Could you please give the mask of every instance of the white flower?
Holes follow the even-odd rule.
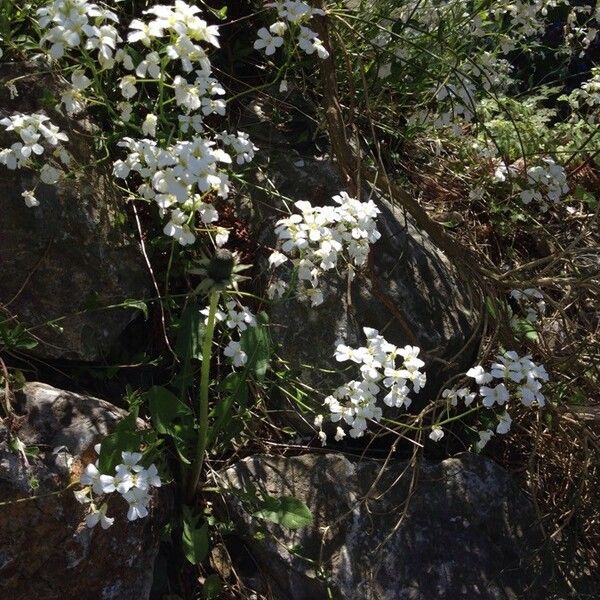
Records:
[[[444,436],[444,432],[442,428],[438,425],[433,425],[431,429],[431,431],[428,437],[435,442],[437,442],[441,440]]]
[[[240,342],[234,341],[230,341],[224,350],[224,355],[230,357],[235,367],[240,367],[247,363],[247,355],[241,348]]]
[[[123,494],[123,498],[128,502],[129,506],[127,517],[131,522],[139,518],[145,518],[148,514],[148,506],[150,498],[146,491],[136,487],[133,487]]]
[[[86,467],[84,471],[80,477],[80,483],[84,486],[91,485],[94,493],[99,494],[103,494],[101,479],[100,481],[101,474],[97,469],[96,465],[90,463]]]
[[[228,241],[230,232],[229,230],[223,227],[218,226],[215,230],[215,244],[217,247],[221,247],[225,245]]]
[[[107,508],[106,502],[98,509],[92,504],[91,508],[91,512],[86,516],[85,521],[88,528],[94,528],[99,522],[103,530],[104,529],[108,529],[114,522],[114,518],[110,518],[106,516]]]
[[[477,366],[470,368],[466,373],[467,376],[475,379],[475,382],[479,385],[491,382],[492,380],[492,375],[488,373],[484,370],[482,366],[478,365]]]
[[[473,392],[467,388],[460,388],[456,393],[458,397],[463,399],[466,407],[471,405],[476,396],[476,392]]]
[[[228,311],[226,324],[231,330],[236,328],[240,331],[245,331],[249,325],[251,327],[256,327],[256,320],[254,316],[247,308],[243,307],[240,311],[236,310],[236,302],[232,300],[227,302],[226,307]]]
[[[142,124],[142,133],[147,136],[156,137],[157,116],[153,114],[147,114]]]
[[[483,398],[483,405],[489,408],[496,403],[501,405],[509,400],[509,392],[504,383],[501,383],[492,388],[483,385],[480,389],[480,393]]]
[[[82,504],[86,504],[91,503],[91,499],[89,496],[89,488],[85,487],[87,488],[85,488],[81,490],[77,490],[73,493],[78,503]]]
[[[519,386],[518,390],[518,394],[522,404],[528,407],[532,405],[534,401],[537,401],[538,405],[543,407],[545,404],[545,399],[541,391],[542,385],[538,380],[533,377],[528,377],[524,385]]]
[[[134,471],[140,471],[144,468],[138,464],[142,457],[142,453],[138,452],[127,452],[125,451],[121,453],[122,464]]]
[[[275,268],[285,263],[288,259],[284,254],[278,251],[274,251],[269,258],[269,264],[271,268]]]
[[[125,493],[133,487],[134,487],[134,479],[133,474],[129,466],[124,464],[119,464],[116,468],[116,472],[113,478],[113,483],[115,490],[121,494]]]
[[[79,91],[83,91],[84,90],[91,85],[91,81],[84,73],[83,69],[76,69],[71,76],[71,81],[74,88]]]
[[[119,48],[115,54],[114,59],[116,63],[122,63],[124,68],[131,71],[135,69],[134,65],[133,60],[130,54],[121,48]]]
[[[478,432],[479,438],[475,445],[475,447],[478,451],[482,450],[489,441],[493,436],[494,432],[490,430],[484,430]]]
[[[136,95],[138,89],[135,87],[136,81],[136,77],[132,75],[126,75],[119,81],[119,86],[121,93],[124,98],[129,99]]]
[[[269,27],[270,32],[278,36],[283,36],[287,30],[287,26],[285,22],[281,21],[278,21],[274,23]]]
[[[327,437],[325,432],[323,431],[319,431],[318,434],[319,439],[323,447],[324,446],[325,446],[327,442]]]
[[[498,424],[496,428],[496,433],[501,434],[507,434],[511,427],[512,420],[508,412],[505,411],[502,415],[499,416],[499,420]]]
[[[321,413],[314,418],[314,423],[315,427],[321,428],[323,423],[324,416]]]
[[[317,36],[315,32],[306,27],[302,26],[300,28],[300,33],[298,39],[298,46],[305,52],[310,55],[317,51],[318,56],[323,59],[327,58],[330,53],[326,50],[321,41]]]
[[[39,202],[34,195],[34,192],[31,190],[26,190],[21,194],[24,199],[25,203],[28,208],[39,206]]]
[[[442,398],[446,399],[453,406],[457,406],[458,402],[458,392],[457,390],[449,389],[444,389],[442,392]]]
[[[268,287],[266,291],[268,299],[282,298],[287,288],[287,284],[281,280],[274,280]]]
[[[174,209],[171,213],[170,221],[164,227],[163,232],[167,235],[176,239],[183,246],[194,244],[196,238],[187,222],[189,217],[184,212],[179,209]]]
[[[287,80],[283,79],[280,84],[279,88],[279,92],[281,93],[289,91],[288,90],[288,84]]]
[[[160,58],[157,52],[150,52],[138,66],[135,71],[137,76],[140,78],[145,78],[147,74],[154,79],[159,79],[161,73],[160,62]]]
[[[156,21],[152,21],[149,25],[138,19],[131,20],[131,22],[129,27],[131,31],[129,33],[127,39],[129,43],[140,42],[146,46],[150,46],[153,37],[161,37],[163,34],[163,30]]]
[[[254,43],[254,48],[259,50],[264,48],[267,56],[274,54],[277,48],[283,45],[283,38],[273,34],[263,26],[262,28],[257,31],[259,38]]]
[[[145,472],[146,477],[150,486],[155,487],[161,487],[162,485],[156,466],[153,463]]]
[[[345,431],[340,427],[339,426],[336,428],[336,432],[334,438],[338,442],[342,440],[346,435]]]
[[[410,390],[407,386],[401,383],[391,385],[388,394],[384,396],[383,401],[387,406],[400,408],[404,405],[407,409],[412,402],[408,396]]]

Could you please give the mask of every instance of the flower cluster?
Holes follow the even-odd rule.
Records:
[[[528,166],[524,174],[525,180],[522,184],[518,182],[520,175],[520,168],[515,164],[507,165],[503,163],[496,167],[493,178],[495,183],[503,183],[510,177],[519,195],[520,202],[527,205],[535,200],[540,204],[541,210],[545,212],[548,208],[547,201],[558,203],[563,196],[569,192],[569,188],[565,169],[550,158],[543,158],[541,164]]]
[[[103,68],[112,68],[115,62],[114,53],[118,42],[122,41],[115,26],[109,22],[118,23],[118,17],[114,12],[100,7],[96,4],[83,0],[55,0],[50,4],[37,10],[40,27],[44,29],[51,28],[41,39],[42,44],[47,43],[51,44],[49,53],[52,58],[59,59],[71,48],[78,47],[83,44],[85,50],[98,50],[98,61]]]
[[[569,187],[567,183],[567,177],[565,169],[550,158],[543,158],[542,164],[528,167],[526,173],[527,187],[521,191],[519,195],[521,202],[526,205],[535,200],[540,204],[543,211],[549,209],[546,200],[556,204],[563,196],[569,192]]]
[[[344,191],[332,198],[339,206],[328,205],[316,208],[306,201],[299,201],[294,204],[301,211],[277,222],[275,230],[281,251],[277,250],[268,259],[273,268],[283,264],[289,260],[297,270],[299,285],[299,299],[310,300],[313,307],[322,303],[324,299],[322,291],[319,287],[319,279],[325,271],[339,268],[340,258],[345,262],[345,267],[351,277],[354,272],[354,267],[361,267],[366,263],[370,244],[376,242],[380,237],[376,224],[376,218],[380,211],[373,201],[361,202],[351,197]],[[277,282],[268,290],[271,297],[282,293],[285,288],[281,282]]]
[[[235,331],[240,334],[250,327],[255,327],[257,323],[256,317],[251,311],[234,300],[228,300],[225,304],[225,311],[217,309],[215,316],[216,322],[224,323],[229,330]],[[224,355],[231,359],[233,366],[237,367],[241,367],[246,364],[248,359],[247,354],[243,351],[239,340],[230,340],[224,350]],[[209,307],[199,311],[208,319]]]
[[[3,118],[0,122],[7,132],[13,132],[19,135],[20,141],[13,143],[10,148],[6,148],[0,151],[0,163],[12,170],[33,166],[32,161],[37,156],[41,156],[44,152],[43,142],[55,148],[54,153],[66,166],[70,161],[70,155],[60,143],[68,140],[67,135],[59,130],[59,128],[51,123],[49,117],[42,114],[33,114],[29,115],[18,113],[9,117]],[[48,162],[41,167],[40,178],[43,183],[50,184],[55,184],[64,173]],[[39,205],[39,201],[35,198],[33,190],[26,190],[22,195],[27,206],[31,207]]]
[[[567,96],[564,96],[559,99],[567,100],[574,112],[570,120],[576,123],[583,119],[591,124],[597,124],[600,120],[600,67],[592,68],[592,74],[591,78],[584,82],[581,87],[574,90]]]
[[[264,50],[267,56],[274,54],[277,48],[283,46],[286,31],[291,30],[293,35],[297,35],[297,44],[299,48],[309,55],[316,53],[322,59],[328,58],[329,53],[315,32],[305,25],[314,15],[325,15],[324,11],[311,7],[308,3],[301,0],[286,0],[282,2],[270,3],[266,5],[277,9],[279,20],[271,25],[268,29],[264,27],[258,30],[258,37],[254,44],[254,48],[258,50]]]
[[[353,348],[343,344],[337,346],[334,356],[338,362],[352,361],[360,366],[361,379],[351,381],[338,388],[323,401],[329,411],[328,417],[331,422],[336,423],[343,421],[350,426],[349,435],[354,438],[362,437],[366,429],[368,420],[379,421],[382,416],[382,409],[377,404],[377,397],[383,387],[387,393],[382,399],[387,406],[399,408],[411,405],[410,391],[417,393],[426,385],[426,374],[420,370],[425,364],[418,356],[421,349],[410,345],[400,348],[386,341],[377,330],[370,328],[363,328],[368,343],[365,347]],[[338,426],[335,438],[339,442],[345,435],[344,430]],[[314,423],[321,429],[324,415],[318,415]],[[319,435],[324,445],[326,441],[326,434],[321,430]]]
[[[546,305],[543,294],[539,289],[533,288],[528,288],[523,290],[519,290],[515,289],[510,292],[510,297],[514,299],[519,305],[522,310],[526,313],[525,319],[532,323],[537,321],[545,315]]]
[[[484,408],[491,409],[497,405],[505,410],[498,416],[495,433],[505,434],[510,430],[512,419],[505,407],[513,397],[527,407],[531,407],[534,403],[541,407],[545,406],[545,399],[542,390],[543,384],[550,379],[544,367],[533,362],[530,355],[521,357],[514,351],[507,351],[497,357],[488,370],[479,365],[472,367],[466,372],[466,376],[473,379],[478,388],[474,393],[468,386],[460,389],[447,389],[442,392],[442,397],[448,401],[452,406],[457,406],[459,399],[463,400],[466,406],[470,406],[476,398],[480,399]],[[494,434],[493,430],[487,429],[480,432],[476,448],[481,449]]]
[[[141,20],[135,19],[130,23],[130,32],[127,39],[131,43],[141,42],[145,47],[150,47],[155,39],[166,37],[169,42],[166,48],[166,54],[169,59],[177,59],[181,61],[182,69],[187,73],[191,72],[195,64],[199,64],[202,70],[208,73],[211,68],[210,62],[204,49],[195,42],[204,42],[219,48],[219,34],[218,27],[214,25],[209,25],[197,15],[202,10],[196,6],[192,6],[180,0],[176,0],[174,6],[157,5],[143,12],[156,17],[147,23]]]
[[[200,9],[178,0],[171,6],[158,5],[144,12],[155,17],[147,22],[137,19],[132,20],[127,38],[129,43],[141,44],[150,50],[135,69],[135,74],[126,75],[120,80],[119,87],[124,100],[119,107],[123,121],[131,119],[132,107],[129,101],[138,94],[138,78],[150,77],[162,81],[168,77],[166,66],[172,60],[178,59],[186,76],[174,75],[169,86],[173,91],[172,101],[183,112],[177,117],[181,134],[193,133],[190,140],[179,139],[163,147],[153,139],[159,135],[157,114],[147,113],[141,127],[144,139],[123,138],[118,144],[128,150],[127,158],[114,162],[113,172],[116,177],[125,179],[135,172],[143,180],[136,190],[141,196],[157,203],[161,216],[169,216],[163,231],[184,246],[195,243],[197,226],[201,224],[205,230],[213,232],[216,246],[224,245],[228,239],[228,230],[213,225],[220,217],[209,197],[227,198],[230,190],[227,169],[234,161],[240,165],[251,162],[257,149],[243,131],[236,135],[225,132],[211,136],[200,135],[205,129],[204,119],[212,115],[225,116],[226,103],[220,98],[226,93],[218,80],[212,76],[210,59],[199,43],[203,42],[219,48],[218,26],[210,25],[198,16]],[[194,70],[193,79],[188,76]]]
[[[89,505],[89,512],[85,519],[88,527],[93,528],[99,523],[104,530],[110,527],[115,519],[107,516],[107,505],[104,501],[99,507],[95,496],[104,496],[116,492],[120,494],[129,504],[127,518],[131,521],[147,516],[151,488],[161,486],[161,481],[156,467],[153,463],[147,469],[138,463],[142,458],[142,454],[138,452],[121,452],[122,463],[116,466],[114,475],[101,474],[98,468],[98,461],[94,464],[89,464],[80,477],[80,482],[82,489],[75,492],[75,497],[80,503]],[[96,447],[96,452],[100,453],[100,443]]]
[[[219,168],[219,164],[231,164],[231,156],[215,146],[216,142],[195,135],[190,141],[180,141],[165,148],[160,148],[154,140],[125,138],[117,144],[128,149],[129,153],[125,160],[119,160],[114,163],[113,173],[117,177],[126,179],[132,171],[141,176],[143,181],[137,188],[137,192],[145,198],[154,200],[159,207],[162,215],[170,211],[170,219],[164,229],[165,234],[175,238],[182,245],[192,244],[196,239],[192,229],[194,216],[197,214],[203,224],[208,225],[218,220],[218,213],[212,204],[203,200],[208,192],[216,192],[218,196],[225,198],[229,193],[229,180],[227,172]]]

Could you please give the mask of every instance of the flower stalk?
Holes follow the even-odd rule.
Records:
[[[191,468],[188,486],[188,497],[191,501],[196,494],[206,452],[208,436],[208,427],[209,399],[208,395],[209,383],[210,367],[212,355],[212,343],[215,327],[217,310],[220,294],[219,289],[214,289],[210,294],[209,309],[206,328],[203,340],[202,351],[202,360],[199,399],[198,421],[199,419],[198,434],[195,458]]]

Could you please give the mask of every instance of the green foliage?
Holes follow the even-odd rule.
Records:
[[[187,560],[194,565],[200,564],[206,557],[208,553],[209,544],[208,527],[206,523],[199,525],[201,517],[193,514],[192,510],[188,506],[183,506],[183,524],[182,541],[184,553]]]
[[[110,473],[114,472],[115,468],[121,461],[121,453],[125,451],[131,452],[138,451],[142,442],[142,433],[137,430],[138,407],[133,407],[129,414],[118,423],[114,433],[108,435],[102,440],[98,464],[99,471],[103,473]]]
[[[313,519],[311,511],[303,502],[296,498],[290,496],[274,497],[268,495],[261,500],[259,509],[252,516],[269,521],[288,529],[296,529],[308,526],[312,523]]]
[[[166,388],[158,386],[152,386],[145,395],[148,403],[153,426],[157,433],[170,437],[173,441],[180,460],[186,464],[190,464],[189,453],[195,436],[193,424],[193,414],[190,408]]]
[[[241,346],[248,357],[248,361],[246,365],[246,370],[253,374],[257,381],[264,381],[272,351],[272,345],[268,325],[269,321],[266,313],[262,312],[257,315],[257,326],[248,328],[242,333],[241,340]]]
[[[0,350],[29,350],[33,349],[38,345],[38,341],[33,337],[21,323],[14,323],[14,321],[0,321]]]

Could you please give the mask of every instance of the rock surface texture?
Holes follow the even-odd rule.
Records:
[[[477,343],[479,301],[442,252],[434,246],[427,236],[420,233],[400,207],[391,205],[386,199],[373,195],[381,211],[377,222],[382,238],[373,246],[369,266],[353,281],[349,295],[347,278],[333,273],[323,280],[325,302],[316,308],[292,299],[274,303],[270,310],[273,339],[278,344],[281,357],[299,370],[303,382],[327,395],[353,376],[331,373],[341,368],[332,355],[340,339],[352,346],[364,345],[363,326],[378,329],[388,341],[400,346],[408,344],[420,346],[429,384],[418,397],[425,400],[434,397],[445,380],[470,367]],[[262,176],[258,175],[260,186],[273,192],[262,197],[258,192],[253,197],[254,229],[262,233],[262,244],[273,247],[273,223],[284,215],[286,205],[293,209],[293,201],[308,200],[314,205],[334,204],[331,198],[344,188],[330,161],[298,157],[288,148],[280,151],[266,150],[263,155]],[[301,428],[297,418],[293,425]],[[393,416],[387,407],[386,414]]]
[[[84,522],[85,509],[75,500],[72,489],[53,495],[47,495],[67,488],[72,477],[77,477],[87,463],[95,460],[94,445],[113,429],[123,413],[109,403],[95,398],[67,392],[39,383],[28,383],[12,404],[20,417],[12,426],[14,433],[27,447],[36,446],[39,450],[38,457],[24,456],[10,448],[11,434],[0,424],[0,505],[0,525],[0,598],[15,600],[88,600],[145,600],[149,595],[152,582],[154,560],[158,549],[160,528],[166,517],[168,498],[164,493],[153,498],[150,516],[132,523],[126,520],[126,503],[119,498],[110,500],[108,513],[115,517],[114,525],[107,530],[87,528]],[[45,495],[37,500],[13,503],[9,502],[31,496]]]
[[[101,168],[85,167],[95,154],[88,123],[66,119],[46,107],[57,103],[51,96],[58,85],[49,75],[27,74],[27,68],[21,65],[3,65],[0,69],[0,118],[17,113],[45,113],[70,137],[67,148],[84,171],[75,177],[54,185],[39,184],[36,191],[40,206],[28,209],[20,194],[38,184],[38,175],[26,169],[11,170],[0,164],[0,263],[2,270],[0,281],[0,307],[4,306],[0,320],[14,316],[26,327],[36,326],[61,317],[60,328],[42,327],[34,331],[40,342],[33,352],[45,358],[53,358],[98,361],[114,346],[135,313],[125,309],[93,310],[73,315],[87,308],[94,309],[147,295],[149,281],[143,258],[134,240],[120,230],[115,221],[119,202],[109,178]],[[17,88],[23,93],[12,99],[4,82],[18,75]],[[17,140],[0,128],[0,147],[5,148]],[[125,209],[121,198],[120,210]]]
[[[464,599],[503,600],[541,597],[527,564],[540,541],[535,525],[535,514],[531,504],[505,471],[487,459],[467,453],[438,463],[422,463],[411,492],[412,468],[405,462],[390,463],[383,469],[382,463],[368,460],[353,462],[340,455],[328,454],[295,457],[255,456],[242,461],[219,475],[220,483],[231,489],[247,489],[251,483],[261,492],[274,496],[294,496],[307,503],[314,516],[313,525],[302,529],[289,530],[251,518],[236,495],[226,495],[227,509],[258,568],[258,573],[251,584],[278,600],[311,600],[330,598],[349,600],[455,600]],[[266,530],[266,536],[252,536],[259,529]]]

